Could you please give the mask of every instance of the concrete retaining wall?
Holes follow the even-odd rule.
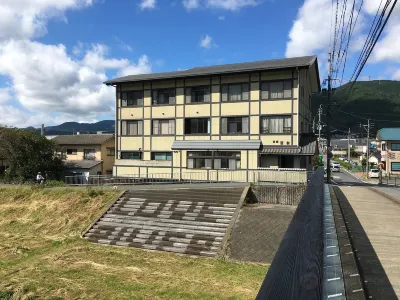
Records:
[[[275,186],[263,185],[256,185],[252,187],[252,195],[253,196],[249,197],[250,202],[257,203],[255,202],[262,203],[276,204],[287,205],[298,205],[306,189],[306,185]]]

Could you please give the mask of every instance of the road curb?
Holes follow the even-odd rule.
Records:
[[[371,183],[364,180],[360,178],[351,172],[347,170],[344,168],[341,169],[344,171],[348,174],[361,181],[364,183],[368,184],[372,184]]]

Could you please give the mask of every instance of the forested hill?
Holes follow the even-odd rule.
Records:
[[[373,134],[379,129],[385,127],[400,127],[400,82],[396,81],[382,80],[375,80],[373,81],[364,81],[356,82],[350,93],[348,91],[350,84],[346,84],[336,89],[333,94],[332,101],[338,104],[332,106],[332,126],[338,129],[345,130],[351,129],[352,132],[364,132],[360,127],[360,122],[366,124],[369,117],[374,125]],[[327,93],[323,93],[313,96],[313,115],[316,115],[320,104],[327,105]],[[326,106],[323,106],[324,113],[326,113]],[[366,119],[357,117],[358,115]]]
[[[51,126],[45,127],[45,135],[64,135],[71,134],[79,132],[83,134],[90,133],[96,133],[97,131],[101,131],[109,133],[114,133],[115,129],[115,120],[104,120],[94,123],[88,123],[68,122],[55,126]],[[31,127],[27,129],[32,129],[36,130],[39,135],[40,132],[40,128],[36,129]]]

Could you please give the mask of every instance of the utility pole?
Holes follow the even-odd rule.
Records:
[[[322,109],[322,105],[321,103],[318,111],[319,120],[318,121],[318,141],[320,144],[321,134],[322,125],[321,121]]]
[[[349,127],[348,136],[348,162],[351,163],[351,158],[350,143],[350,129]]]
[[[330,112],[331,108],[331,95],[332,91],[331,84],[331,75],[332,67],[331,65],[332,55],[333,54],[329,53],[328,64],[328,95],[327,116],[326,129],[327,135],[327,183],[329,184],[331,181],[331,168],[330,164],[331,146],[331,134],[330,130],[331,116]]]

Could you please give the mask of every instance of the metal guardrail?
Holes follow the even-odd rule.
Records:
[[[116,185],[120,184],[131,185],[149,184],[194,183],[243,182],[257,182],[280,183],[288,183],[292,184],[307,183],[311,173],[309,173],[305,170],[290,171],[277,169],[258,169],[256,170],[208,170],[201,172],[160,173],[138,174],[130,174],[118,176],[108,175],[95,175],[87,176],[83,175],[71,176],[65,176],[65,183],[72,185]]]
[[[323,168],[319,168],[310,181],[293,217],[259,291],[257,299],[279,300],[284,299],[296,299],[303,300],[322,299],[323,257],[323,228],[324,172]]]

